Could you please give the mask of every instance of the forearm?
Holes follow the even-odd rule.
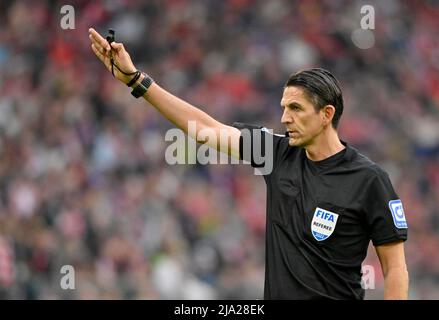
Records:
[[[170,93],[155,83],[153,83],[143,97],[167,119],[177,127],[181,129],[186,133],[188,133],[188,122],[193,120],[196,124],[196,132],[206,128],[210,128],[216,130],[224,125],[213,118],[203,111]]]
[[[404,300],[408,299],[408,290],[409,282],[408,273],[405,267],[398,268],[393,268],[388,270],[384,276],[384,300]]]

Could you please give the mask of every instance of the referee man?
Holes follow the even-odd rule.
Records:
[[[386,172],[337,136],[337,126],[343,111],[343,98],[338,82],[332,74],[322,69],[310,69],[293,74],[286,83],[281,101],[283,112],[281,120],[287,130],[285,136],[273,135],[261,127],[238,123],[228,126],[217,121],[201,110],[178,98],[156,84],[150,76],[137,70],[123,44],[104,38],[91,27],[89,34],[92,50],[118,80],[132,88],[132,94],[137,98],[142,97],[177,127],[188,133],[188,121],[196,121],[196,133],[204,129],[209,129],[216,133],[219,142],[211,146],[238,159],[250,153],[249,161],[256,167],[252,152],[253,144],[242,138],[242,129],[257,131],[260,135],[262,145],[268,137],[273,140],[271,150],[266,149],[265,153],[272,153],[273,167],[270,173],[264,175],[267,186],[266,257],[264,299],[364,299],[365,292],[361,284],[361,265],[367,254],[368,245],[371,239],[380,262],[384,278],[384,299],[407,299],[409,282],[404,253],[404,242],[407,238],[407,225],[401,200],[395,192]],[[226,131],[231,140],[226,143],[219,139],[221,131]]]

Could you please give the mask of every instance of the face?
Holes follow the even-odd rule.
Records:
[[[289,133],[289,146],[305,147],[313,143],[327,124],[324,108],[318,112],[316,112],[314,106],[304,94],[303,88],[290,86],[284,89],[281,105],[283,112],[281,121],[286,127],[286,129]]]

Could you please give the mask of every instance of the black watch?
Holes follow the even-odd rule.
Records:
[[[135,87],[131,92],[132,95],[136,98],[142,97],[147,91],[151,85],[154,81],[151,77],[146,74],[143,75],[145,76],[143,79],[140,84]]]

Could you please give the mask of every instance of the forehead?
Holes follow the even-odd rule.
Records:
[[[294,102],[298,103],[302,105],[308,104],[310,103],[306,97],[302,88],[294,86],[289,86],[285,88],[283,92],[283,96],[280,103],[283,107]]]

